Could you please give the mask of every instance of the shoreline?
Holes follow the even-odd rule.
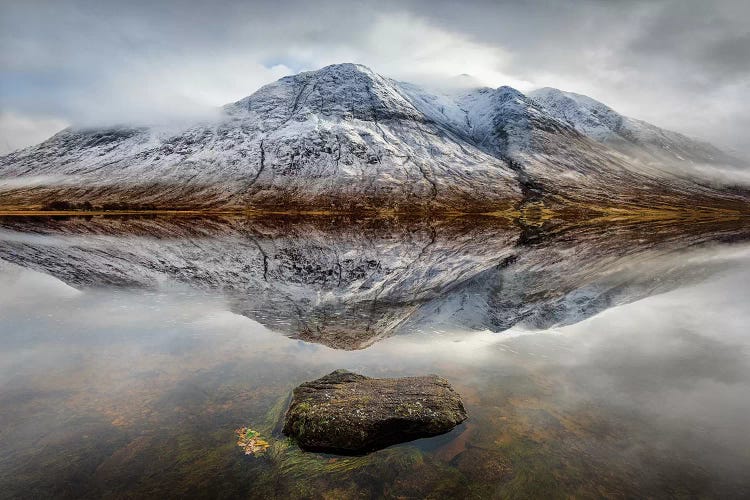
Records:
[[[520,209],[484,212],[432,211],[360,210],[279,210],[246,208],[208,209],[177,209],[179,208],[112,210],[43,210],[36,208],[0,208],[0,217],[38,217],[137,216],[142,215],[165,216],[234,216],[255,217],[274,216],[309,217],[408,218],[445,218],[486,217],[519,220],[525,223],[535,223],[554,220],[621,221],[654,220],[739,219],[750,217],[750,207],[746,210],[722,207],[625,207],[589,206],[571,205],[561,210],[542,206],[527,206]]]

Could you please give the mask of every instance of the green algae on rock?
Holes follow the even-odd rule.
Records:
[[[283,433],[297,440],[301,448],[308,450],[353,454],[377,450],[397,443],[446,433],[468,417],[460,397],[445,379],[434,375],[414,377],[374,379],[344,370],[337,370],[319,379],[301,384],[294,391],[290,406],[286,413]]]

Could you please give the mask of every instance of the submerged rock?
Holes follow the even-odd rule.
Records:
[[[397,443],[448,432],[468,417],[459,395],[446,380],[435,375],[384,379],[371,378],[343,370],[337,370],[319,379],[301,384],[294,390],[292,400],[285,417],[284,434],[293,437],[303,449],[344,453],[361,453],[378,449]]]

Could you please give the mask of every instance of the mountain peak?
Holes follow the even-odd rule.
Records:
[[[502,94],[512,95],[520,97],[525,97],[523,93],[512,87],[505,85],[503,85],[494,90],[497,91],[495,92]]]
[[[362,73],[370,75],[374,75],[376,74],[372,69],[367,66],[362,64],[349,62],[343,63],[337,63],[329,65],[323,67],[318,70],[313,70],[313,72],[340,72],[344,73],[349,72],[358,73]]]
[[[600,102],[587,96],[570,92],[566,92],[555,88],[545,87],[531,92],[529,96],[558,118],[568,123],[582,133],[599,141],[605,141],[622,128],[624,117],[611,108]]]
[[[353,63],[343,63],[326,66],[318,70],[304,72],[286,77],[265,86],[246,98],[224,107],[228,114],[233,115],[249,112],[253,112],[271,119],[270,125],[275,126],[293,119],[302,120],[307,116],[317,114],[327,116],[337,116],[344,119],[355,118],[375,121],[387,118],[421,119],[422,115],[406,100],[395,82],[376,73],[366,66]]]
[[[558,102],[565,101],[572,103],[580,107],[586,107],[596,114],[614,114],[621,116],[615,110],[603,103],[597,100],[585,95],[549,87],[545,87],[529,92],[529,96],[538,101],[543,101],[549,104],[553,101]]]
[[[325,66],[316,70],[303,71],[294,75],[284,77],[280,80],[309,79],[317,79],[334,78],[338,81],[345,80],[376,80],[384,78],[365,65],[347,62],[348,63],[338,63]]]

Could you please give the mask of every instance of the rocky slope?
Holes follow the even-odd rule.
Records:
[[[415,86],[387,79],[360,65],[341,64],[280,79],[244,99],[224,107],[216,119],[184,127],[115,127],[104,129],[67,129],[39,145],[0,157],[0,188],[3,206],[31,207],[55,200],[90,201],[93,205],[117,202],[171,208],[221,207],[226,208],[321,209],[353,210],[386,208],[401,211],[457,211],[480,212],[507,209],[531,201],[625,204],[675,204],[686,195],[722,203],[744,203],[747,197],[684,179],[617,151],[549,107],[508,87],[476,89],[449,96],[429,93]]]

